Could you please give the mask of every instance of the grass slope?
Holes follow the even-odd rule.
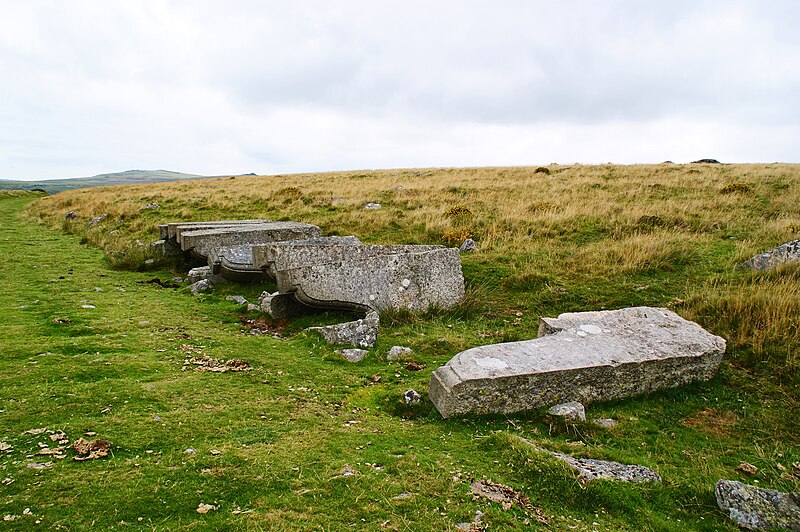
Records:
[[[798,166],[550,167],[550,175],[532,168],[401,171],[242,178],[70,192],[38,200],[20,214],[32,197],[7,195],[0,198],[0,251],[7,283],[0,295],[0,440],[11,446],[0,463],[0,514],[20,517],[3,524],[26,530],[34,520],[75,530],[135,526],[169,529],[330,530],[448,530],[481,510],[492,530],[539,527],[535,510],[503,506],[469,495],[469,479],[489,479],[523,491],[555,530],[736,530],[717,509],[711,489],[718,478],[731,478],[783,490],[799,490],[791,463],[800,461],[800,406],[797,399],[794,314],[780,315],[773,310],[796,310],[796,268],[765,275],[734,272],[731,267],[746,254],[788,239],[798,218]],[[463,257],[470,301],[454,311],[423,316],[385,315],[378,345],[362,363],[349,365],[312,334],[282,339],[241,333],[237,306],[223,297],[236,292],[253,298],[262,288],[228,286],[202,298],[145,281],[174,276],[170,271],[139,272],[108,267],[141,265],[147,254],[134,241],[153,239],[156,224],[167,220],[253,217],[310,221],[339,234],[354,233],[366,241],[434,243],[472,232],[483,246],[477,254]],[[731,338],[728,361],[715,381],[636,399],[589,405],[588,416],[619,419],[616,428],[552,424],[541,414],[442,420],[429,401],[407,408],[400,396],[409,387],[425,392],[431,371],[467,346],[534,336],[539,315],[637,304],[667,305]],[[581,486],[570,471],[518,442],[516,435],[574,455],[646,464],[665,478],[660,486],[629,486],[604,481]],[[72,440],[91,430],[112,443],[113,457],[83,463],[34,455],[47,436],[24,433],[42,427],[64,431]],[[243,358],[255,368],[251,372],[218,374],[180,370],[186,354],[197,351],[219,358]],[[381,354],[393,345],[410,345],[423,371],[384,361]],[[747,316],[774,327],[761,346]],[[730,183],[747,182],[750,190],[721,194]],[[111,216],[89,229],[85,221],[103,212]],[[361,211],[366,200],[384,204],[380,211]],[[759,467],[754,475],[738,470],[743,460]],[[204,515],[195,512],[201,502],[217,507]],[[78,219],[64,223],[66,210],[78,210]],[[40,220],[67,232],[44,228],[31,221]],[[43,471],[28,465],[52,461]],[[349,465],[357,475],[338,476]],[[138,210],[150,201],[162,208]]]
[[[198,175],[164,170],[130,170],[121,172],[102,174],[90,177],[59,179],[39,181],[26,181],[0,180],[0,190],[29,190],[36,189],[43,190],[49,194],[54,194],[66,190],[103,186],[127,184],[141,184],[191,179],[197,179],[207,177]]]

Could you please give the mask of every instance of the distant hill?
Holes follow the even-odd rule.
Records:
[[[182,173],[165,170],[130,170],[121,172],[104,174],[88,177],[61,179],[37,181],[26,181],[0,180],[0,190],[8,190],[13,189],[22,190],[42,189],[49,194],[71,189],[110,185],[129,184],[141,184],[168,181],[205,178],[209,176]]]

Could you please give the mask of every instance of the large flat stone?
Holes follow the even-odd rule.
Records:
[[[248,244],[252,245],[277,241],[311,238],[320,236],[321,232],[318,226],[297,222],[270,222],[257,224],[243,224],[231,227],[211,228],[192,230],[181,230],[178,236],[180,247],[186,251],[190,251],[195,255],[206,259],[214,249],[227,248]]]
[[[716,374],[725,350],[725,340],[710,333],[665,308],[635,307],[621,310],[562,314],[556,319],[542,318],[538,339],[482,346],[463,351],[433,373],[430,382],[429,396],[443,417],[466,414],[511,413],[540,408],[569,401],[590,402],[635,396],[696,381],[709,380]]]
[[[349,246],[303,247],[303,255],[287,254],[284,262],[275,261],[275,272],[278,289],[281,293],[293,293],[298,300],[310,306],[362,310],[406,309],[412,311],[421,311],[432,307],[449,308],[457,304],[464,296],[464,282],[458,249],[426,246]]]
[[[776,267],[783,264],[794,262],[800,262],[800,239],[785,243],[773,249],[757,255],[740,264],[736,269],[750,269],[758,271],[765,271]]]
[[[271,220],[219,220],[215,221],[195,222],[176,222],[159,225],[159,238],[165,240],[171,239],[176,242],[180,232],[185,229],[188,230],[194,230],[204,228],[226,227],[249,224],[258,224],[271,222]]]
[[[262,270],[271,278],[275,280],[276,260],[284,270],[287,263],[295,265],[299,263],[309,264],[311,260],[319,260],[320,256],[326,257],[331,255],[330,247],[341,246],[350,247],[363,245],[356,236],[328,236],[298,240],[294,240],[260,244],[253,246],[251,260],[254,268]],[[311,248],[310,252],[305,250]],[[321,251],[323,247],[327,249]]]

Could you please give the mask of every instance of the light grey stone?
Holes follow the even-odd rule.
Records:
[[[349,322],[326,326],[318,327],[310,327],[305,330],[310,331],[317,332],[328,342],[335,345],[351,345],[359,347],[373,347],[377,339],[379,323],[379,317],[377,312],[370,312],[365,318]]]
[[[402,361],[406,360],[410,358],[412,352],[411,348],[403,346],[392,346],[387,352],[385,356],[387,361]]]
[[[243,305],[248,304],[248,303],[247,299],[242,296],[236,295],[228,295],[230,296],[226,296],[226,300],[232,301],[238,303],[236,304]]]
[[[765,271],[787,263],[800,261],[800,239],[785,243],[776,248],[754,256],[738,266],[737,269],[749,269],[759,271]]]
[[[230,227],[239,225],[268,223],[271,220],[223,220],[199,222],[176,222],[159,225],[159,239],[178,241],[180,234],[184,230],[196,230],[206,228],[213,228]]]
[[[464,297],[464,282],[458,250],[432,246],[328,246],[328,247],[303,247],[303,257],[285,256],[275,262],[276,280],[280,293],[292,293],[300,301],[312,307],[352,309],[361,311],[393,309],[404,309],[412,311],[423,311],[432,307],[451,308]]]
[[[725,340],[710,333],[665,308],[635,307],[620,310],[561,314],[558,319],[542,318],[537,339],[476,347],[459,353],[445,365],[434,371],[431,377],[429,395],[443,417],[472,413],[510,413],[545,407],[559,402],[578,401],[586,405],[593,401],[625,398],[712,378],[717,372],[725,350]]]
[[[255,268],[264,271],[270,278],[275,279],[276,260],[282,269],[302,264],[304,265],[311,264],[310,260],[314,260],[319,257],[319,253],[312,253],[309,259],[304,259],[307,255],[304,251],[308,246],[317,250],[321,247],[340,246],[359,246],[363,244],[356,236],[329,236],[297,240],[293,240],[253,245],[250,260]]]
[[[262,294],[259,305],[260,309],[275,319],[290,319],[320,312],[317,308],[311,307],[297,300],[293,294],[282,294],[276,291],[275,293],[266,295]]]
[[[381,204],[370,202],[366,204],[365,203],[364,209],[367,210],[377,210],[382,208]]]
[[[320,228],[314,225],[297,222],[270,222],[257,224],[241,224],[233,226],[190,230],[180,230],[178,239],[181,249],[188,251],[200,258],[207,260],[210,253],[215,249],[237,246],[245,244],[255,244],[286,240],[294,240],[317,237],[321,234]]]
[[[612,428],[614,427],[619,423],[615,420],[610,418],[597,418],[593,420],[593,424],[607,428]]]
[[[462,253],[469,253],[474,252],[478,250],[478,246],[476,242],[470,238],[466,238],[458,250]]]
[[[92,227],[100,223],[106,219],[107,219],[108,215],[109,214],[103,214],[93,218],[89,221],[87,225],[88,227]]]
[[[553,406],[548,410],[548,414],[558,417],[561,417],[567,420],[578,421],[586,421],[585,408],[581,403],[576,401],[570,401],[572,402],[563,403]]]
[[[759,488],[736,481],[726,480],[719,480],[715,487],[715,494],[718,506],[730,519],[737,523],[740,527],[752,530],[760,530],[783,529],[794,531],[800,531],[800,493],[786,493],[768,489]]]
[[[360,362],[368,353],[368,351],[361,349],[354,348],[352,349],[347,349],[337,350],[336,353],[341,354],[343,358],[349,362],[354,363]]]
[[[203,292],[208,291],[211,287],[211,283],[206,279],[201,279],[194,283],[189,286],[190,291],[193,295],[197,295]]]
[[[258,305],[250,303],[248,303],[246,308],[247,312],[256,311],[260,311],[261,309],[262,308]]]
[[[210,268],[206,266],[190,269],[187,275],[188,278],[191,283],[195,283],[201,280],[207,280],[213,284],[223,284],[227,282],[225,279],[220,276],[212,274]]]

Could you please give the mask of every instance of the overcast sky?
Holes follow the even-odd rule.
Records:
[[[255,172],[261,174],[373,168],[591,163],[683,162],[710,157],[726,162],[800,162],[800,3],[796,1],[649,1],[645,0],[525,1],[297,1],[0,0],[0,179],[37,179],[84,176],[130,169],[166,169],[207,175]]]

